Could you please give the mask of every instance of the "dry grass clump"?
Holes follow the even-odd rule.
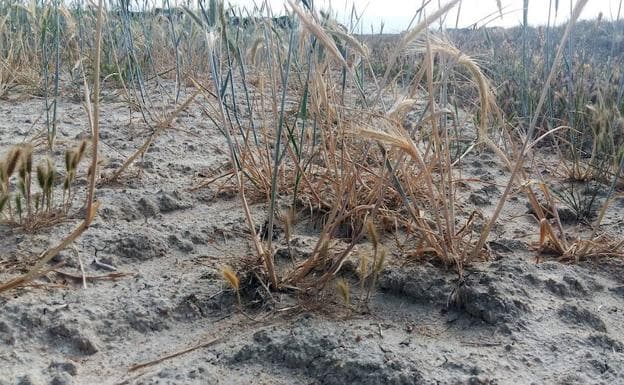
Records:
[[[0,287],[12,287],[41,273],[41,266],[89,226],[98,207],[94,199],[97,171],[98,126],[100,82],[116,87],[127,104],[131,121],[133,111],[140,111],[143,122],[152,132],[143,145],[103,182],[115,180],[146,152],[158,135],[175,124],[175,118],[193,103],[198,103],[227,140],[231,169],[213,176],[199,187],[218,181],[238,192],[258,259],[270,288],[321,289],[331,282],[365,237],[372,243],[372,254],[359,256],[358,276],[363,303],[367,301],[389,253],[383,242],[389,233],[405,235],[397,250],[412,257],[454,267],[461,279],[466,265],[489,257],[487,241],[511,191],[520,186],[526,193],[539,222],[540,252],[553,251],[562,258],[575,260],[608,254],[605,244],[618,256],[621,244],[603,243],[598,231],[604,207],[587,241],[570,241],[555,213],[551,219],[539,203],[529,171],[524,166],[531,150],[549,141],[563,152],[569,147],[578,152],[564,163],[571,179],[596,179],[596,165],[609,163],[602,177],[613,177],[612,194],[624,163],[620,148],[621,113],[608,101],[615,96],[612,86],[600,86],[594,103],[565,104],[559,86],[574,86],[559,70],[571,30],[586,0],[580,0],[557,48],[544,57],[539,72],[545,87],[536,87],[526,79],[520,96],[510,84],[499,87],[500,75],[428,28],[460,2],[451,0],[430,14],[421,13],[415,26],[380,47],[351,33],[357,26],[346,27],[306,3],[288,2],[287,24],[278,24],[267,3],[254,7],[249,18],[225,10],[217,0],[204,7],[132,12],[124,2],[110,12],[85,6],[67,9],[55,2],[11,13],[0,21],[0,41],[14,42],[22,35],[29,43],[21,49],[0,44],[0,97],[18,82],[14,70],[38,58],[43,74],[40,89],[46,100],[47,143],[50,150],[55,146],[56,112],[62,70],[70,74],[74,89],[83,91],[93,137],[85,222],[57,246],[43,254],[34,270],[24,279]],[[0,212],[6,221],[33,229],[70,209],[75,195],[74,182],[87,146],[85,142],[66,154],[62,199],[55,202],[56,168],[50,160],[34,167],[30,146],[12,149],[0,166]],[[491,219],[476,210],[465,210],[458,189],[462,176],[462,158],[482,146],[494,152],[512,175]],[[291,246],[296,221],[305,215],[312,217],[320,227],[317,243],[309,257],[297,259]],[[274,257],[279,248],[274,238],[277,222],[284,223],[290,264],[275,264]],[[589,141],[574,137],[573,133],[586,131],[571,118],[564,122],[559,114],[586,111],[583,120],[594,127]],[[222,275],[238,294],[240,282],[232,269],[225,268]],[[254,219],[255,202],[267,204],[262,228]],[[458,127],[460,107],[473,117],[474,127]],[[348,282],[336,285],[348,307],[352,301]],[[35,32],[56,50],[35,48]],[[552,209],[558,204],[546,188],[540,189]],[[183,99],[182,86],[193,85],[197,91]],[[415,126],[404,125],[408,114],[418,116]],[[618,156],[604,158],[601,154],[618,149]],[[528,75],[527,57],[523,57],[523,75]],[[174,83],[173,92],[166,91],[165,82]],[[591,154],[589,162],[581,161],[584,152]],[[93,94],[86,79],[93,75]],[[622,79],[614,74],[607,84]],[[509,117],[515,130],[507,131]],[[508,46],[501,55],[513,55]],[[64,43],[72,49],[61,53]]]
[[[433,74],[434,55],[456,56],[458,52],[441,40],[431,41],[425,34],[426,28],[454,5],[456,0],[410,30],[389,60],[389,68],[417,40],[427,43],[428,50],[410,55],[422,61],[424,76],[414,76],[408,95],[393,95],[397,80],[391,79],[389,70],[379,81],[371,70],[368,49],[353,37],[337,30],[334,24],[291,3],[290,7],[299,18],[301,29],[280,31],[261,25],[256,28],[268,38],[261,44],[237,41],[241,49],[233,53],[228,42],[233,31],[228,27],[208,32],[211,48],[213,83],[209,88],[225,90],[213,103],[214,97],[204,92],[206,112],[221,117],[219,123],[229,143],[234,179],[246,211],[250,212],[248,200],[268,202],[266,241],[260,240],[250,214],[248,219],[258,254],[266,268],[271,286],[322,287],[331,281],[357,244],[366,237],[377,239],[371,265],[361,272],[361,278],[374,283],[387,255],[371,228],[387,231],[405,231],[416,240],[416,249],[410,253],[456,267],[460,275],[477,240],[474,225],[481,217],[476,213],[463,213],[457,206],[455,186],[458,175],[450,151],[456,138],[449,135],[445,122],[451,113],[437,98],[449,74]],[[278,212],[278,201],[290,200],[289,206],[321,218],[320,236],[311,256],[290,268],[274,264],[273,226]],[[459,64],[468,67],[482,96],[482,122],[479,132],[481,141],[495,147],[489,139],[487,123],[494,108],[491,86],[474,62],[464,55],[459,55]],[[420,120],[426,134],[405,130],[402,125],[406,112],[423,96],[430,106]],[[386,104],[389,97],[397,98],[391,108]],[[245,90],[243,95],[234,91],[234,84]],[[345,248],[338,245],[338,237],[347,242]],[[240,52],[250,52],[247,60]],[[484,248],[480,258],[488,258]]]
[[[584,260],[600,259],[606,257],[624,257],[624,245],[623,241],[614,239],[606,234],[594,234],[587,239],[578,238],[571,241],[557,234],[547,219],[542,219],[540,222],[539,254],[552,255],[556,256],[560,261],[569,262],[578,262]]]
[[[531,122],[520,143],[508,143],[505,151],[493,139],[491,127],[503,120],[491,84],[478,62],[446,41],[427,32],[427,26],[457,3],[452,2],[398,38],[396,49],[388,54],[382,78],[377,80],[366,45],[340,32],[323,16],[289,3],[300,22],[300,31],[276,31],[260,24],[253,33],[265,35],[266,41],[253,40],[249,48],[231,52],[229,28],[212,28],[208,34],[212,61],[212,89],[222,89],[225,93],[215,96],[206,94],[205,108],[218,116],[229,144],[234,177],[258,253],[266,269],[272,287],[323,287],[332,280],[360,241],[367,236],[376,245],[371,219],[375,220],[375,228],[384,231],[404,231],[415,240],[415,249],[402,251],[418,258],[434,260],[455,267],[461,278],[466,264],[489,257],[486,244],[491,228],[498,219],[510,191],[518,186],[525,190],[540,222],[541,252],[553,247],[562,258],[580,259],[605,254],[605,249],[597,248],[599,236],[595,232],[587,241],[567,242],[563,227],[556,224],[558,237],[538,202],[524,165],[528,152],[547,137],[562,131],[561,127],[534,136],[552,82],[556,77],[569,33],[586,1],[580,1],[552,62]],[[492,218],[485,219],[479,211],[463,212],[456,189],[461,171],[460,159],[478,145],[486,145],[513,174]],[[319,239],[311,255],[293,267],[276,266],[274,262],[273,228],[279,201],[322,218]],[[457,156],[458,136],[452,134],[447,118],[457,118],[449,107],[448,91],[457,87],[458,74],[475,90],[478,97],[474,143]],[[259,239],[247,198],[268,203],[266,237]],[[372,267],[367,257],[360,256],[358,272],[362,291],[366,279],[375,280],[379,249],[374,249]],[[416,129],[402,127],[406,112],[419,100],[427,102]],[[412,76],[392,76],[395,65],[404,55],[414,61]],[[513,137],[504,132],[496,132],[497,141]],[[235,83],[245,90],[243,95],[234,91]],[[345,299],[346,285],[337,285]]]

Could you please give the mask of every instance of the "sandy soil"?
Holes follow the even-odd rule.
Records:
[[[218,273],[225,263],[240,267],[242,258],[254,255],[236,194],[211,187],[189,191],[201,179],[228,164],[224,139],[195,106],[178,117],[174,128],[164,132],[142,160],[134,164],[120,183],[101,186],[96,193],[102,204],[95,224],[75,244],[88,276],[104,276],[111,273],[109,266],[124,275],[115,280],[88,280],[86,288],[68,275],[52,273],[32,286],[0,294],[0,384],[434,384],[624,384],[624,261],[611,259],[568,265],[546,259],[537,264],[531,246],[539,232],[522,196],[513,197],[492,239],[493,260],[468,267],[465,283],[458,283],[456,273],[431,264],[408,262],[401,255],[393,255],[381,275],[368,309],[347,310],[331,288],[315,300],[287,294],[276,294],[277,306],[262,300],[263,290],[243,281],[247,316],[238,312],[235,296]],[[136,112],[130,122],[127,106],[111,93],[105,95],[102,124],[103,173],[110,173],[143,143],[149,132]],[[0,227],[0,280],[5,281],[23,269],[37,254],[66,234],[79,220],[80,208],[75,206],[69,219],[60,225],[30,234],[8,226]],[[0,154],[12,145],[32,138],[42,127],[43,100],[15,94],[0,102]],[[62,166],[63,149],[76,144],[87,129],[86,115],[79,103],[64,98],[60,103],[57,165]],[[501,185],[508,175],[491,153],[477,152],[466,158],[465,177]],[[503,189],[472,181],[464,187],[467,210],[477,208],[487,215]],[[315,242],[314,227],[302,220],[292,243],[300,256],[310,252]],[[57,270],[80,276],[79,260],[68,250],[54,260],[66,264]],[[621,233],[622,202],[620,198],[606,218],[607,230]],[[143,368],[130,368],[200,344],[206,346]],[[341,273],[357,287],[353,263],[346,263]],[[258,223],[262,223],[265,207],[254,205]],[[84,176],[77,182],[84,187]],[[463,306],[452,306],[459,299]]]

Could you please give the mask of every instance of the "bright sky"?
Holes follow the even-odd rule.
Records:
[[[363,22],[364,32],[370,32],[372,26],[377,32],[382,21],[385,23],[384,32],[400,32],[407,27],[416,10],[420,8],[424,0],[315,0],[316,8],[327,9],[329,4],[342,23],[348,26],[348,17],[354,4],[359,13],[364,13]],[[446,25],[454,28],[459,9],[459,27],[469,27],[476,23],[482,24],[487,20],[489,26],[515,26],[521,24],[523,0],[501,0],[503,8],[503,18],[498,15],[497,0],[461,0],[461,7],[456,7],[447,16]],[[568,20],[572,3],[577,0],[529,0],[529,23],[533,25],[547,24],[549,6],[552,2],[551,19],[555,17],[554,12],[555,3],[559,2],[559,7],[556,20],[558,25]],[[585,19],[596,18],[601,11],[606,20],[616,19],[618,15],[618,8],[622,5],[621,17],[624,17],[624,6],[622,0],[589,0],[581,17]],[[285,0],[269,0],[275,14],[282,14],[287,3]],[[254,4],[254,0],[224,0],[227,3],[238,6],[249,6]],[[431,12],[438,8],[438,4],[445,4],[448,0],[432,0],[427,8]]]

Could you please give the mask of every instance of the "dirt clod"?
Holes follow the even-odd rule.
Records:
[[[234,363],[250,361],[268,361],[274,365],[282,366],[304,373],[314,379],[314,383],[333,385],[352,383],[364,384],[413,385],[426,383],[416,365],[408,361],[389,358],[377,344],[370,344],[366,351],[356,348],[357,344],[354,339],[304,327],[297,327],[290,331],[283,331],[276,329],[267,329],[254,333],[253,342],[243,347],[229,360]]]

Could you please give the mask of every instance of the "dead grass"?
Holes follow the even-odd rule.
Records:
[[[406,234],[414,248],[401,250],[403,257],[431,261],[455,268],[461,280],[467,265],[490,258],[487,241],[512,189],[523,188],[538,218],[540,253],[553,252],[566,261],[621,254],[621,243],[606,240],[598,231],[604,208],[588,240],[570,241],[555,213],[554,220],[546,217],[524,164],[535,144],[534,135],[551,82],[558,72],[569,30],[564,34],[552,63],[545,87],[535,91],[541,94],[534,117],[526,130],[506,131],[509,124],[496,104],[496,90],[479,61],[453,45],[445,36],[431,32],[428,27],[459,3],[451,0],[396,39],[396,45],[383,47],[383,65],[378,69],[379,51],[323,15],[289,1],[289,11],[300,27],[286,30],[273,25],[269,7],[262,8],[265,16],[248,29],[229,25],[222,9],[205,13],[185,8],[186,19],[144,20],[152,35],[147,34],[139,21],[100,11],[80,17],[64,11],[63,16],[73,23],[63,35],[75,43],[74,35],[97,20],[96,54],[91,56],[73,47],[74,68],[81,74],[92,137],[85,220],[64,241],[42,254],[34,268],[25,275],[0,286],[0,291],[29,282],[41,274],[47,262],[89,227],[97,209],[94,193],[97,181],[99,99],[101,80],[115,78],[129,106],[142,112],[144,123],[153,129],[151,137],[105,182],[119,178],[164,130],[174,126],[176,116],[196,102],[227,139],[230,169],[217,172],[195,188],[218,182],[224,187],[237,191],[257,257],[261,264],[262,280],[267,290],[319,290],[334,281],[345,262],[365,239],[373,246],[370,258],[359,255],[360,292],[368,285],[365,303],[388,256],[383,239],[394,232]],[[494,152],[511,177],[492,217],[486,219],[479,210],[466,210],[456,186],[462,181],[462,157],[483,147]],[[461,87],[474,97],[461,105],[474,105],[474,141],[467,147],[448,125],[459,120],[456,105],[449,101],[449,91]],[[318,240],[308,258],[301,260],[292,254],[291,241],[294,224],[306,213],[320,224]],[[9,207],[10,217],[37,214],[30,189],[31,166],[22,179],[25,207],[9,198],[8,178],[2,179],[0,201]],[[156,96],[147,94],[146,82],[168,76],[176,82],[174,94],[160,96],[174,108],[154,108]],[[17,51],[8,49],[0,59],[0,97],[17,82],[11,71],[24,61],[11,56]],[[291,263],[276,265],[275,256],[281,240],[274,240],[275,225],[282,222]],[[28,165],[26,149],[8,155],[1,170],[9,177],[22,165]],[[67,158],[67,208],[72,192],[70,185],[85,148],[71,151]],[[41,166],[40,184],[45,202],[50,204],[45,187],[54,165]],[[349,282],[339,282],[336,287],[348,308],[353,302]],[[415,110],[421,108],[418,129],[403,126],[407,115]],[[222,273],[238,295],[239,284],[236,272],[226,269]],[[196,90],[188,99],[179,99],[182,84],[192,84]],[[266,227],[255,222],[254,210],[264,210]],[[586,1],[580,0],[572,16],[570,30]],[[546,187],[541,189],[552,208],[557,204]],[[537,141],[565,129],[560,127],[541,133]],[[7,37],[6,18],[0,22],[0,38]],[[595,109],[596,116],[606,122],[613,117]],[[86,79],[93,74],[93,95]],[[102,35],[120,38],[101,40]]]

